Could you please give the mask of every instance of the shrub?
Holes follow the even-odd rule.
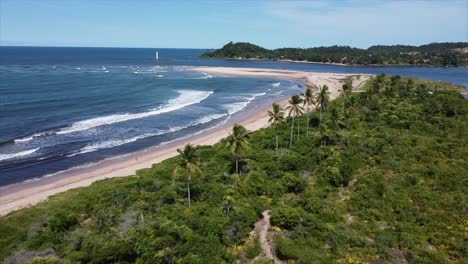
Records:
[[[272,211],[272,215],[271,219],[273,224],[287,229],[292,229],[302,221],[303,212],[301,208],[296,208],[289,206],[281,206],[281,207]]]
[[[281,180],[281,184],[286,187],[288,192],[300,193],[304,190],[306,183],[306,181],[302,179],[297,175],[293,173],[287,172],[282,176]]]

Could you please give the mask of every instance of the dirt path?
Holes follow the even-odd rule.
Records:
[[[270,222],[270,211],[268,210],[263,212],[263,218],[257,221],[255,225],[254,231],[259,237],[260,245],[262,249],[262,253],[254,259],[254,261],[260,259],[273,259],[275,264],[282,264],[286,262],[279,260],[276,256],[273,249],[271,236],[268,235],[268,232],[271,225]]]

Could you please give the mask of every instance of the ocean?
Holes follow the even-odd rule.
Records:
[[[468,68],[418,67],[358,67],[266,61],[247,61],[197,58],[206,50],[191,49],[79,48],[37,47],[0,47],[0,186],[36,179],[75,167],[93,163],[112,157],[128,154],[195,134],[221,125],[263,105],[269,104],[280,96],[285,97],[299,93],[305,89],[302,84],[282,79],[250,77],[215,77],[205,73],[191,71],[189,66],[251,67],[344,73],[386,73],[455,83],[468,87]],[[157,50],[160,60],[153,60]]]

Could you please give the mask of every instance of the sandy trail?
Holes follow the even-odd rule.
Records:
[[[229,135],[233,124],[229,123],[223,126],[183,139],[172,142],[168,144],[154,147],[147,150],[126,156],[109,159],[87,167],[74,169],[32,182],[26,182],[0,187],[0,216],[5,215],[13,211],[32,206],[45,200],[50,196],[75,188],[88,186],[96,181],[109,178],[124,177],[135,174],[138,169],[151,168],[153,164],[157,164],[178,154],[177,149],[189,143],[196,145],[212,145]],[[345,78],[356,75],[344,74],[322,73],[253,68],[198,67],[190,67],[194,71],[205,72],[220,76],[261,76],[298,81],[317,91],[317,87],[325,84],[329,87],[331,100],[341,95],[341,87]],[[271,106],[265,106],[246,116],[238,122],[244,126],[250,131],[255,131],[269,126],[267,112]],[[363,83],[370,75],[362,75],[358,83],[354,84],[355,87]],[[287,104],[288,99],[280,96],[277,102],[283,106]]]
[[[255,225],[254,231],[259,237],[260,245],[262,249],[262,254],[256,257],[254,260],[265,259],[269,259],[273,260],[275,264],[281,264],[286,263],[276,257],[273,246],[272,239],[268,232],[271,226],[270,221],[271,216],[269,210],[262,212],[263,218],[257,221]]]

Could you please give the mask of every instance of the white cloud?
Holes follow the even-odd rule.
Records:
[[[387,1],[383,2],[377,1],[344,1],[336,2],[294,1],[283,2],[276,1],[272,2],[265,2],[264,9],[265,13],[275,19],[281,20],[285,26],[318,42],[333,44],[339,42],[363,46],[361,43],[376,44],[392,44],[399,43],[418,44],[436,41],[468,41],[468,1]]]

